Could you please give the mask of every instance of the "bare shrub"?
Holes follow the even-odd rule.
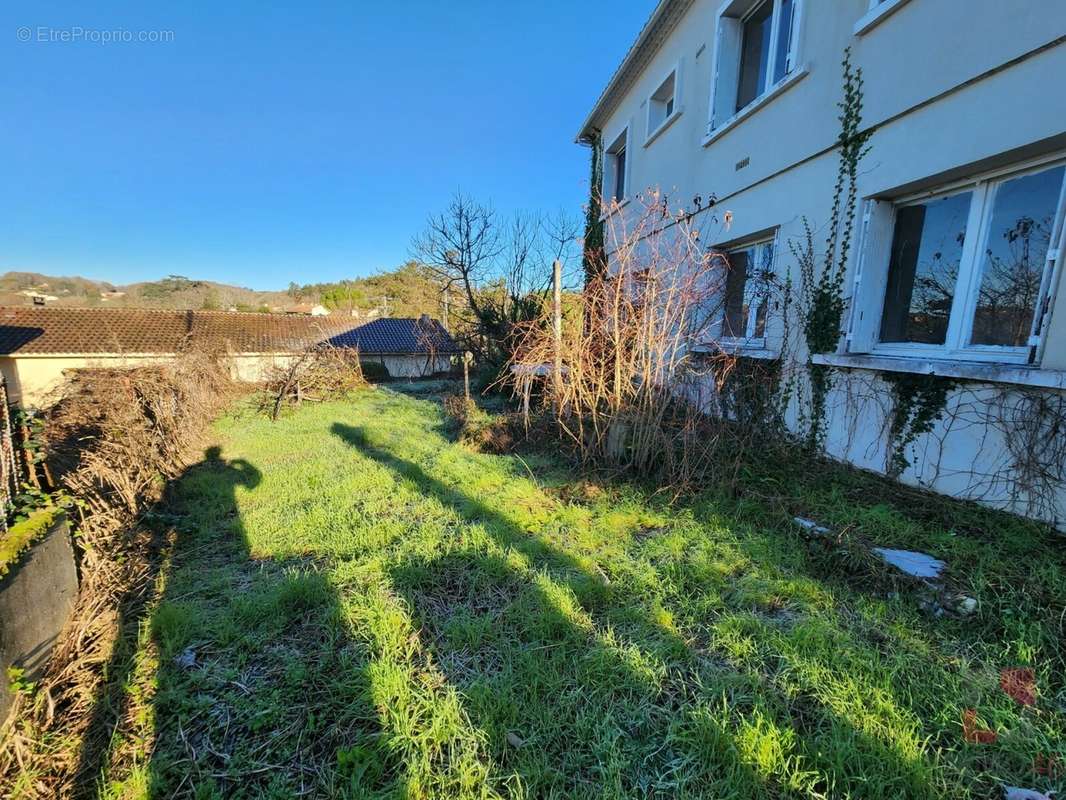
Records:
[[[362,371],[358,350],[340,347],[325,343],[320,343],[311,346],[293,358],[284,366],[271,371],[266,377],[265,384],[266,394],[264,406],[268,409],[272,420],[276,420],[285,404],[298,405],[304,401],[318,402],[345,397],[367,384]]]
[[[79,743],[83,760],[88,749],[105,747],[108,727],[99,725],[106,682],[117,680],[103,668],[116,660],[124,636],[135,634],[138,613],[153,592],[163,542],[136,521],[142,512],[161,497],[167,482],[187,468],[201,444],[205,428],[237,391],[220,356],[204,352],[186,352],[169,363],[129,369],[84,369],[72,374],[56,394],[44,420],[48,454],[57,486],[76,499],[81,583],[72,620],[57,643],[45,675],[33,697],[19,695],[0,752],[0,779],[7,781],[18,774],[27,785],[27,796],[68,796],[79,775]],[[91,782],[96,775],[79,777]]]
[[[479,452],[502,454],[513,450],[519,438],[516,431],[521,425],[512,414],[490,414],[477,406],[475,402],[460,395],[450,394],[442,398],[443,409],[450,430],[460,442]]]
[[[587,281],[578,312],[567,315],[558,345],[547,314],[521,328],[512,365],[517,374],[544,376],[540,407],[584,464],[656,479],[670,489],[681,490],[726,469],[734,475],[742,453],[765,422],[762,411],[752,409],[730,381],[739,361],[719,343],[730,265],[726,256],[706,246],[707,235],[685,212],[672,212],[664,198],[653,192],[642,209],[628,216],[611,207],[607,217],[610,270]],[[713,235],[721,239],[731,220],[727,211],[721,218],[709,214],[707,224],[720,227]],[[556,384],[544,366],[552,364],[558,349],[564,378]],[[769,275],[748,275],[747,280],[763,282],[768,291],[774,279]]]

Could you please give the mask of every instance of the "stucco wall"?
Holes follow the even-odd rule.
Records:
[[[63,382],[65,372],[78,369],[140,366],[167,361],[167,356],[124,356],[0,356],[0,370],[7,382],[10,401],[30,406],[40,405]],[[438,356],[431,360],[426,356],[365,356],[363,360],[384,363],[391,377],[405,378],[420,377],[449,370],[451,365],[449,356]],[[271,371],[288,365],[295,356],[287,354],[235,354],[227,358],[235,380],[254,383],[264,380]]]

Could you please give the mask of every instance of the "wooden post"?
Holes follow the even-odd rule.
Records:
[[[469,365],[472,355],[469,351],[463,352],[463,354],[464,389],[467,403],[471,402],[469,374]]]
[[[554,402],[556,413],[560,414],[562,410],[562,356],[561,352],[562,344],[561,293],[561,264],[559,260],[555,260],[553,264],[553,326],[554,348],[553,371],[553,386]]]

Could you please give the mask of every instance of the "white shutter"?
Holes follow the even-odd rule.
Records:
[[[1029,341],[1029,364],[1040,364],[1046,344],[1046,333],[1052,316],[1051,311],[1054,307],[1058,287],[1061,282],[1063,249],[1066,238],[1064,231],[1066,227],[1066,180],[1064,180],[1050,241],[1037,308]]]
[[[886,201],[870,200],[864,204],[861,233],[858,239],[855,261],[856,266],[851,295],[849,324],[845,344],[848,353],[868,353],[877,342],[888,262],[894,225],[894,210],[891,203]]]
[[[719,15],[714,56],[715,62],[713,89],[711,101],[711,130],[715,129],[732,117],[735,112],[737,86],[739,79],[739,68],[742,28],[738,19]]]

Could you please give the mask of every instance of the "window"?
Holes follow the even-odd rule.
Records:
[[[679,103],[679,80],[680,64],[678,64],[669,73],[647,100],[647,129],[645,142],[646,146],[679,115],[681,111]]]
[[[910,0],[869,0],[868,11],[855,23],[854,30],[855,35],[862,35],[879,24],[906,4]]]
[[[626,199],[628,166],[627,161],[628,128],[625,128],[606,149],[606,161],[604,175],[603,197],[605,201],[621,203]]]
[[[772,239],[752,243],[717,254],[716,259],[726,271],[721,332],[721,339],[737,344],[762,347],[765,342],[769,292],[773,277],[774,242]]]
[[[712,128],[717,127],[753,103],[783,81],[796,70],[796,29],[797,7],[801,0],[735,0],[725,5],[718,19],[715,87],[712,102]]]
[[[880,224],[888,235],[887,268],[875,344],[876,349],[904,354],[1019,362],[1030,361],[1040,336],[1054,262],[1058,258],[1062,221],[1066,162],[1049,162],[1020,172],[996,174],[917,200],[896,204],[887,210],[892,219]],[[876,234],[867,248],[877,249]],[[867,259],[877,259],[877,253],[867,251]],[[867,224],[876,228],[876,219]]]

